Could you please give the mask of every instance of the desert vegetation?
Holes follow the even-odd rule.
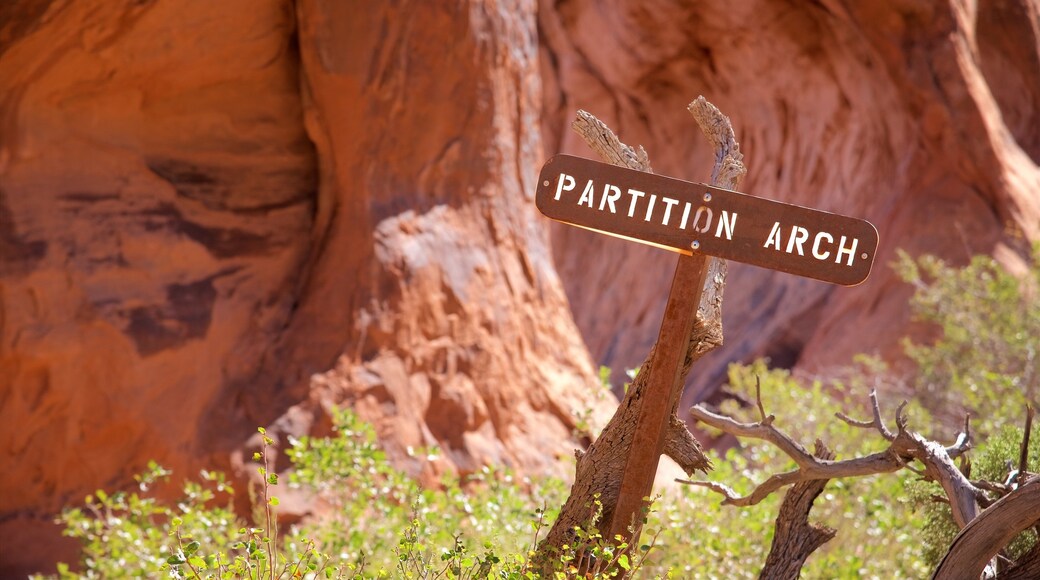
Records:
[[[293,464],[279,476],[269,463],[274,440],[261,430],[263,448],[253,457],[263,484],[236,490],[223,474],[208,472],[184,479],[154,464],[138,477],[138,490],[98,491],[61,515],[66,534],[82,541],[82,560],[61,565],[58,577],[167,576],[177,578],[536,578],[535,550],[566,498],[566,482],[552,478],[522,477],[494,465],[465,476],[445,475],[438,485],[423,486],[394,465],[380,448],[373,429],[346,408],[335,415],[335,437],[296,439],[278,442]],[[904,431],[948,446],[982,511],[1023,485],[1039,470],[1040,442],[1023,431],[1035,387],[1035,338],[1040,330],[1040,306],[1033,298],[1040,276],[1036,251],[1027,275],[1012,275],[990,258],[977,257],[964,267],[954,267],[932,257],[902,256],[894,266],[915,291],[911,307],[920,319],[935,325],[936,339],[904,346],[917,372],[898,377],[877,360],[861,356],[837,379],[795,377],[762,361],[730,367],[727,402],[715,409],[699,408],[698,417],[721,416],[736,424],[765,426],[802,445],[818,440],[838,462],[885,452]],[[799,469],[798,459],[775,441],[742,436],[723,438],[708,454],[714,467],[699,485],[675,485],[661,491],[648,515],[639,546],[621,545],[597,531],[598,504],[588,505],[588,518],[554,563],[556,577],[737,578],[758,576],[769,557],[787,487],[744,501],[774,475]],[[941,563],[959,529],[950,498],[927,464],[910,459],[899,467],[871,474],[808,478],[825,481],[808,517],[818,529],[831,534],[807,558],[799,573],[806,578],[839,577],[917,578],[929,575]],[[323,507],[320,516],[278,528],[279,491],[291,487],[306,491]],[[1010,542],[989,565],[992,574],[1010,574],[1036,554],[1037,534],[1031,527]],[[176,501],[159,501],[156,489],[176,479],[184,482]],[[235,514],[234,494],[247,494],[255,510],[249,519]],[[417,459],[434,458],[438,449],[413,450]],[[605,390],[612,374],[603,372]]]

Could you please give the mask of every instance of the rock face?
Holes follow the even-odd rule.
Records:
[[[533,180],[543,154],[540,140],[541,96],[534,4],[521,2],[492,11],[478,2],[436,7],[426,1],[377,7],[333,1],[53,2],[26,0],[0,8],[0,404],[0,463],[5,465],[0,505],[0,576],[23,572],[71,552],[55,552],[54,513],[99,487],[124,487],[150,458],[187,475],[203,464],[224,466],[259,424],[305,431],[328,402],[349,402],[376,425],[392,449],[437,443],[461,470],[491,461],[531,471],[561,470],[554,456],[572,450],[573,409],[611,410],[609,402],[594,400],[595,374],[552,264],[546,226],[533,209]]]
[[[552,264],[546,226],[533,209],[534,181],[543,154],[538,126],[541,106],[534,2],[509,2],[493,13],[477,1],[447,8],[424,2],[357,10],[336,1],[305,0],[297,5],[305,94],[305,121],[321,160],[319,197],[322,250],[309,269],[313,273],[285,336],[283,360],[302,361],[321,372],[309,385],[348,402],[376,424],[392,447],[439,444],[454,465],[468,471],[490,461],[536,470],[558,470],[555,454],[570,453],[574,412],[590,405],[608,413],[611,405],[593,403],[594,373]],[[322,349],[338,358],[334,368],[314,355]],[[344,305],[344,288],[352,291]]]
[[[898,247],[960,259],[981,251],[1013,263],[1024,240],[1037,240],[1040,79],[1034,2],[965,3],[751,2],[722,9],[712,3],[545,0],[368,3],[327,0],[137,1],[9,0],[0,5],[0,459],[0,576],[29,571],[71,555],[51,521],[55,512],[98,487],[122,487],[151,458],[185,474],[204,464],[228,469],[258,424],[278,433],[320,429],[326,404],[348,403],[376,425],[392,451],[436,442],[463,471],[490,460],[530,470],[558,470],[553,456],[570,451],[574,409],[612,410],[610,402],[594,400],[593,359],[620,369],[639,364],[656,335],[674,255],[564,227],[549,228],[533,209],[533,179],[546,155],[559,151],[590,155],[566,127],[578,107],[604,118],[627,142],[645,144],[658,172],[703,182],[712,160],[684,105],[703,93],[732,118],[750,169],[747,192],[870,219],[880,227],[883,253],[869,282],[851,290],[732,264],[725,309],[727,346],[701,362],[688,401],[709,395],[728,362],[766,354],[779,364],[819,373],[863,350],[891,354],[908,324],[904,289],[885,267]]]
[[[318,182],[315,150],[304,129],[292,11],[279,2],[5,2],[0,60],[0,417],[0,462],[5,465],[0,506],[1,576],[52,557],[53,514],[99,487],[124,486],[150,457],[189,475],[223,444],[204,434],[214,419],[226,427],[242,414],[235,406],[214,411],[223,392],[253,380],[258,362],[292,315],[301,269],[310,253]]]
[[[826,1],[796,4],[763,0],[713,9],[708,3],[650,2],[598,2],[575,0],[540,12],[543,48],[547,149],[589,156],[577,137],[564,129],[575,108],[586,108],[608,123],[629,144],[645,144],[656,172],[694,181],[708,181],[710,151],[683,107],[692,97],[703,93],[731,118],[750,170],[742,190],[761,196],[868,219],[878,226],[882,243],[872,276],[861,286],[846,289],[731,262],[724,311],[726,346],[709,355],[695,368],[684,400],[688,403],[710,396],[723,380],[728,363],[767,355],[777,365],[817,374],[848,363],[856,352],[876,352],[894,359],[909,324],[906,302],[910,291],[888,268],[898,247],[916,255],[928,251],[959,263],[975,253],[993,253],[1013,266],[1027,240],[1036,240],[1040,231],[1038,99],[1040,92],[1037,3],[1016,1],[972,3]],[[676,257],[654,249],[562,226],[553,229],[554,252],[575,316],[594,358],[617,369],[638,367],[655,338]]]

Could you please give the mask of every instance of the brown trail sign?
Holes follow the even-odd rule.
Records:
[[[692,364],[722,342],[721,305],[726,272],[723,257],[844,285],[860,284],[868,275],[879,243],[876,229],[865,221],[750,196],[725,189],[652,175],[645,152],[622,144],[608,127],[581,110],[573,126],[591,146],[614,166],[561,154],[547,161],[541,173],[536,194],[537,207],[548,217],[580,227],[680,252],[658,340],[612,419],[585,453],[578,452],[575,481],[557,520],[537,550],[546,574],[551,570],[553,552],[573,543],[573,527],[586,524],[588,508],[594,498],[602,497],[604,538],[612,539],[619,534],[635,545],[642,526],[641,512],[651,491],[661,453],[671,456],[687,473],[711,468],[696,440],[675,415],[683,384]],[[700,96],[688,108],[715,149],[716,160],[712,183],[736,188],[746,171],[729,119]]]
[[[537,206],[544,215],[562,222],[689,255],[700,253],[848,286],[862,283],[870,272],[878,243],[877,229],[867,221],[766,199],[698,183],[689,182],[567,155],[556,155],[543,166],[536,195]]]

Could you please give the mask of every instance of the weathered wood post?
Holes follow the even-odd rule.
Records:
[[[546,569],[551,569],[554,555],[572,538],[573,527],[587,523],[590,507],[598,495],[603,506],[603,522],[628,537],[627,525],[636,523],[636,537],[641,526],[641,518],[633,519],[643,507],[643,498],[650,493],[660,453],[668,454],[688,475],[711,468],[696,440],[677,416],[678,394],[693,362],[722,343],[721,309],[726,272],[725,261],[715,258],[693,255],[689,256],[681,256],[672,288],[680,286],[689,291],[681,314],[666,336],[678,335],[682,364],[670,379],[659,382],[666,387],[666,397],[656,397],[667,402],[667,420],[655,423],[663,426],[664,436],[658,431],[643,439],[653,439],[653,448],[647,453],[636,453],[653,466],[649,468],[628,465],[640,418],[641,402],[651,398],[649,380],[653,375],[650,370],[658,345],[653,348],[611,420],[597,439],[584,454],[579,451],[574,484],[560,515],[539,547],[538,557]],[[716,159],[712,173],[712,183],[734,189],[746,172],[729,120],[702,97],[698,97],[688,108],[713,146]],[[621,142],[611,130],[590,114],[580,110],[572,126],[604,160],[614,165],[648,173],[652,172],[646,152],[641,148],[637,150]],[[626,498],[621,508],[628,516],[615,517],[621,494],[623,472],[644,470],[639,482],[627,483]],[[660,406],[645,411],[660,413]],[[698,263],[704,264],[704,273],[699,271]]]
[[[643,518],[641,513],[647,506],[647,499],[651,495],[660,457],[663,451],[669,416],[675,408],[681,395],[686,375],[683,368],[689,336],[693,327],[710,259],[704,255],[680,256],[675,271],[656,347],[650,356],[649,373],[645,396],[641,397],[637,414],[635,430],[627,451],[623,451],[627,458],[622,475],[619,494],[610,519],[605,525],[606,537],[630,537],[629,528],[633,529],[631,535],[634,539],[638,536]]]
[[[652,489],[660,454],[668,454],[688,473],[710,467],[696,441],[675,414],[682,388],[693,362],[722,343],[721,307],[727,258],[843,285],[858,285],[869,274],[878,242],[877,230],[865,221],[733,192],[746,172],[731,123],[701,96],[688,107],[716,151],[711,186],[652,175],[645,151],[626,146],[604,125],[587,113],[579,112],[574,127],[610,165],[565,155],[554,156],[542,168],[535,200],[544,215],[566,223],[680,253],[658,340],[614,416],[586,453],[579,454],[575,480],[569,498],[538,552],[544,566],[551,566],[553,553],[566,544],[573,545],[573,529],[588,522],[589,509],[597,496],[603,507],[602,527],[611,539],[618,535],[634,544],[642,530],[642,513]]]

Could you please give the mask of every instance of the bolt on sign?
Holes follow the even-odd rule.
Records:
[[[697,253],[723,258],[842,285],[852,286],[863,282],[870,273],[879,242],[877,229],[867,221],[771,200],[705,185],[638,171],[567,155],[556,155],[543,166],[536,195],[537,208],[547,217],[576,226],[689,255]]]

